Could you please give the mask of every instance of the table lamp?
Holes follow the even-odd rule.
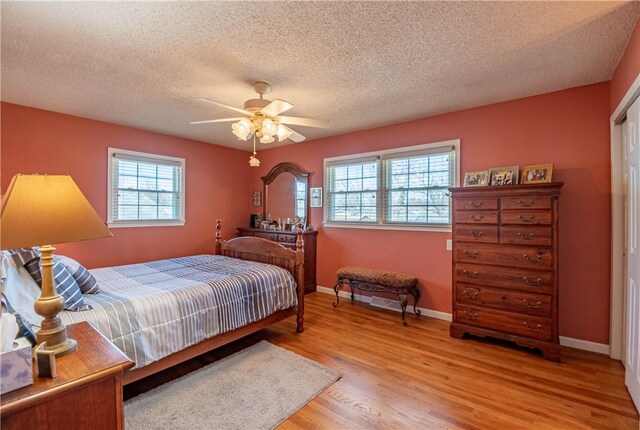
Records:
[[[41,295],[34,305],[36,313],[44,317],[37,335],[38,343],[47,342],[46,349],[52,351],[58,356],[74,351],[76,347],[76,341],[67,337],[67,331],[58,314],[63,310],[64,300],[55,290],[53,279],[53,248],[50,244],[71,242],[112,236],[105,224],[92,207],[70,176],[66,175],[19,175],[14,176],[2,200],[0,220],[0,248],[4,250],[35,246],[40,246],[42,276]]]

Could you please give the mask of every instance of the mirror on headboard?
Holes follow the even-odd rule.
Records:
[[[262,177],[264,202],[263,211],[263,220],[270,214],[273,220],[299,217],[307,219],[308,214],[309,196],[309,186],[308,179],[309,173],[304,171],[292,163],[280,163],[272,168],[272,170],[266,176]]]

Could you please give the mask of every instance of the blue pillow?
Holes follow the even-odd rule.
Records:
[[[93,309],[90,305],[85,304],[80,287],[65,266],[54,258],[53,263],[53,267],[54,285],[58,294],[64,298],[64,309],[71,311],[83,311]],[[24,266],[29,273],[40,287],[42,283],[41,264],[41,259],[39,257],[30,260]]]
[[[54,260],[56,260],[63,264],[66,269],[70,272],[72,276],[78,284],[80,289],[83,294],[95,294],[99,292],[99,287],[96,279],[90,271],[74,259],[64,256],[54,256]]]

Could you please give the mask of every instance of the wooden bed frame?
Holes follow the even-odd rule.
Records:
[[[301,224],[298,225],[296,245],[295,251],[269,240],[256,237],[240,237],[223,241],[221,233],[221,221],[217,219],[215,254],[246,260],[272,264],[288,270],[295,277],[298,303],[296,307],[278,311],[263,319],[242,327],[217,335],[165,357],[144,367],[126,372],[123,377],[123,383],[128,384],[173,366],[267,327],[292,315],[297,315],[297,332],[303,332],[304,314],[304,256]]]

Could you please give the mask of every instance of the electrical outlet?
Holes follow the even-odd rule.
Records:
[[[451,239],[447,239],[446,244],[446,249],[447,251],[451,251],[452,249],[452,241]]]

